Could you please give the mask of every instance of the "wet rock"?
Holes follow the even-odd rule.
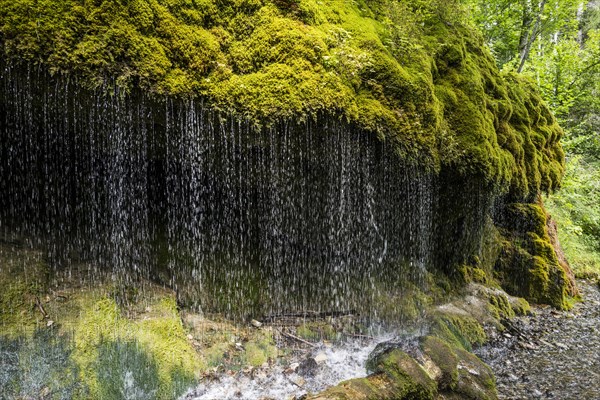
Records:
[[[293,384],[301,388],[305,387],[306,381],[302,376],[297,376],[297,375],[295,376],[291,376],[289,379]]]
[[[289,375],[296,372],[300,364],[298,363],[292,363],[284,370],[284,374]]]
[[[311,357],[308,357],[300,363],[296,371],[299,375],[304,377],[315,376],[319,367],[319,365],[315,359]]]
[[[328,358],[326,354],[321,352],[314,357],[314,359],[318,365],[323,364],[327,361]]]
[[[458,380],[458,372],[457,368],[458,364],[458,358],[450,346],[444,341],[436,337],[428,336],[423,339],[422,347],[424,352],[435,364],[439,368],[441,373],[437,380],[440,389],[444,390],[454,388]]]
[[[251,325],[257,328],[261,327],[262,325],[262,323],[254,319],[251,320]]]
[[[379,353],[370,359],[370,367],[375,372],[366,378],[350,379],[319,394],[307,397],[311,400],[367,399],[376,399],[380,400],[395,399],[433,400],[437,392],[437,385],[428,375],[426,371],[409,355],[397,348],[390,348],[386,351]]]

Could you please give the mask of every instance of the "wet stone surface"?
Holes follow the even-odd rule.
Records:
[[[493,370],[497,378],[497,386],[500,399],[562,399],[600,400],[600,292],[596,284],[586,281],[578,281],[583,301],[576,304],[571,311],[558,311],[549,307],[532,307],[533,316],[517,318],[507,323],[507,330],[496,334],[489,344],[479,349],[477,353]]]

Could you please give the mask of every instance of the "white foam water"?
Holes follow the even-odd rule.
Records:
[[[287,365],[277,366],[251,374],[239,373],[232,376],[224,375],[214,380],[204,382],[181,397],[181,400],[222,400],[233,399],[237,400],[286,399],[297,398],[307,393],[315,393],[348,379],[364,377],[367,373],[365,366],[368,357],[378,343],[389,340],[389,337],[381,337],[370,340],[351,340],[339,345],[328,347],[324,345],[318,346],[309,355],[314,358],[322,352],[327,358],[316,370],[314,376],[301,377],[295,373],[286,373]]]

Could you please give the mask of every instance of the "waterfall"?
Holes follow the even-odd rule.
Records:
[[[3,240],[19,240],[44,249],[54,268],[71,268],[79,262],[92,263],[100,271],[130,282],[144,278],[164,283],[177,291],[180,301],[205,311],[220,311],[239,317],[293,310],[335,311],[353,310],[372,315],[376,297],[403,286],[403,282],[422,283],[426,271],[440,262],[440,209],[440,178],[397,156],[393,145],[332,116],[322,114],[302,122],[280,120],[266,127],[214,110],[201,99],[167,98],[136,91],[122,92],[113,82],[93,90],[82,88],[74,77],[51,75],[37,67],[4,63],[0,73],[0,232]]]

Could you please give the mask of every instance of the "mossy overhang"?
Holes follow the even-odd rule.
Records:
[[[0,41],[4,58],[43,66],[55,74],[72,74],[84,86],[110,90],[115,86],[129,90],[142,89],[148,94],[204,98],[213,107],[262,127],[281,119],[301,121],[323,113],[345,120],[392,143],[400,155],[430,169],[451,168],[468,177],[475,177],[495,191],[510,192],[517,198],[529,198],[542,190],[551,191],[559,185],[565,159],[559,141],[562,131],[533,85],[520,76],[500,74],[481,37],[456,2],[440,0],[412,0],[400,2],[388,0],[184,0],[0,0]]]

